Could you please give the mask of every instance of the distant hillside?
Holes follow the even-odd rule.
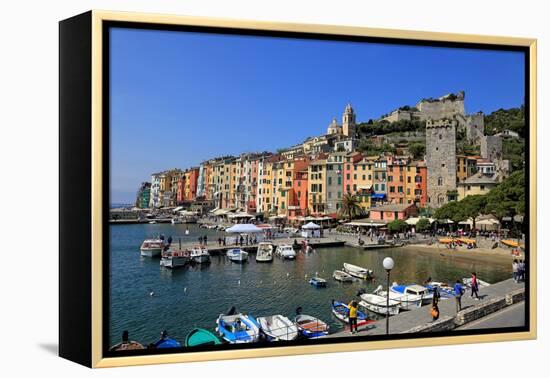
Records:
[[[507,129],[518,133],[521,137],[525,137],[526,130],[525,129],[525,115],[524,106],[508,109],[499,109],[484,117],[486,135],[493,135]]]

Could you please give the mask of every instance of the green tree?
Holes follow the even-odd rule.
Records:
[[[407,227],[407,223],[405,221],[398,219],[388,223],[387,227],[390,232],[400,232],[406,228]]]
[[[501,219],[506,216],[525,215],[525,172],[521,170],[512,173],[509,177],[488,193],[486,195],[485,213],[490,213]]]
[[[428,231],[431,227],[431,225],[428,219],[426,218],[421,218],[416,224],[416,231],[419,232],[423,232]]]
[[[475,218],[484,213],[487,200],[485,195],[472,195],[466,197],[462,200],[456,203],[461,209],[462,214],[466,217],[472,219],[472,229],[476,228]]]
[[[467,219],[469,217],[465,213],[461,205],[457,201],[453,201],[444,205],[437,209],[434,213],[434,217],[438,220],[444,220],[449,219],[456,224]]]
[[[362,210],[359,200],[356,196],[348,192],[342,198],[342,207],[341,212],[349,217],[349,222],[355,217],[361,214]]]

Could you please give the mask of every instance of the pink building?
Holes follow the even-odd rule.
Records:
[[[405,220],[409,218],[417,215],[417,207],[413,204],[389,204],[375,207],[370,209],[369,216],[370,220],[381,220],[390,222],[391,221],[399,219],[400,220]]]

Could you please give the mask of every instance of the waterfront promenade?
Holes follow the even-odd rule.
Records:
[[[525,289],[524,283],[515,283],[512,278],[480,289],[479,293],[481,300],[477,301],[470,297],[470,290],[466,291],[462,298],[462,310],[457,315],[454,297],[439,301],[440,317],[435,325],[430,314],[431,305],[427,305],[410,311],[404,311],[390,318],[390,334],[413,333],[420,332],[457,330],[466,329],[468,322],[480,319],[485,315],[507,308],[506,297],[514,294],[514,301],[522,301],[520,292]],[[351,335],[348,328],[342,331],[330,335],[327,337],[353,337],[357,335],[365,336],[380,335],[386,334],[386,319],[384,318],[370,324],[368,328],[361,330],[355,335]],[[525,324],[524,313],[518,313],[514,311],[521,318],[516,320],[513,324]],[[455,329],[457,321],[461,326]]]

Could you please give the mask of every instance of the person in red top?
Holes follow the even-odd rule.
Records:
[[[471,283],[471,298],[473,298],[475,294],[475,300],[479,300],[480,299],[478,295],[478,288],[479,290],[478,284],[477,277],[475,272],[472,272]]]

